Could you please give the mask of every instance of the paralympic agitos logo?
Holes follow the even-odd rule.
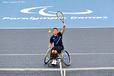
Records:
[[[20,11],[21,13],[32,14],[38,14],[39,12],[40,15],[47,16],[57,16],[55,15],[56,11],[48,11],[47,13],[45,12],[47,8],[54,7],[52,6],[41,6],[39,7],[35,7],[23,9]],[[76,14],[89,14],[93,12],[92,10],[87,10],[89,9],[85,10],[84,12],[63,12],[63,14],[73,14],[71,15]],[[42,9],[37,12],[30,12],[37,9]]]
[[[51,7],[55,8],[52,6],[41,6],[37,7],[34,7],[21,9],[20,12],[26,14],[30,14],[30,16],[31,17],[26,16],[28,17],[10,17],[12,16],[8,17],[3,17],[2,20],[44,20],[48,19],[49,20],[53,20],[57,19],[56,14],[57,11],[47,11],[48,8],[53,8]],[[105,16],[92,16],[92,17],[88,15],[86,17],[86,14],[92,14],[93,12],[93,11],[89,9],[85,9],[85,10],[82,11],[84,12],[75,11],[77,12],[69,12],[71,11],[66,12],[62,11],[64,15],[65,13],[65,16],[68,15],[70,15],[70,17],[65,17],[65,19],[80,19],[78,20],[86,19],[90,19],[88,20],[93,19],[106,19],[109,17]],[[36,16],[38,17],[31,16],[33,14],[37,14],[42,15],[40,17]],[[78,15],[85,15],[83,16],[76,16]],[[37,11],[38,10],[40,11]]]

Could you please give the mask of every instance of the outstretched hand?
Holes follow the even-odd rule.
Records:
[[[64,27],[66,27],[66,24],[64,24]]]

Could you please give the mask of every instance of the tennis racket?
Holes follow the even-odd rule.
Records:
[[[50,50],[46,55],[44,59],[44,63],[47,64],[49,62],[50,58]]]
[[[64,25],[64,15],[61,11],[57,11],[56,16],[59,17],[57,18],[61,20]]]

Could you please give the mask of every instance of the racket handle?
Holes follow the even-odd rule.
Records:
[[[61,22],[64,24],[64,21]]]

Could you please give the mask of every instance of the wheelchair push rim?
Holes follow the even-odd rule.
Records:
[[[71,63],[71,61],[69,53],[65,50],[63,50],[62,55],[62,62],[67,66],[69,66]]]

